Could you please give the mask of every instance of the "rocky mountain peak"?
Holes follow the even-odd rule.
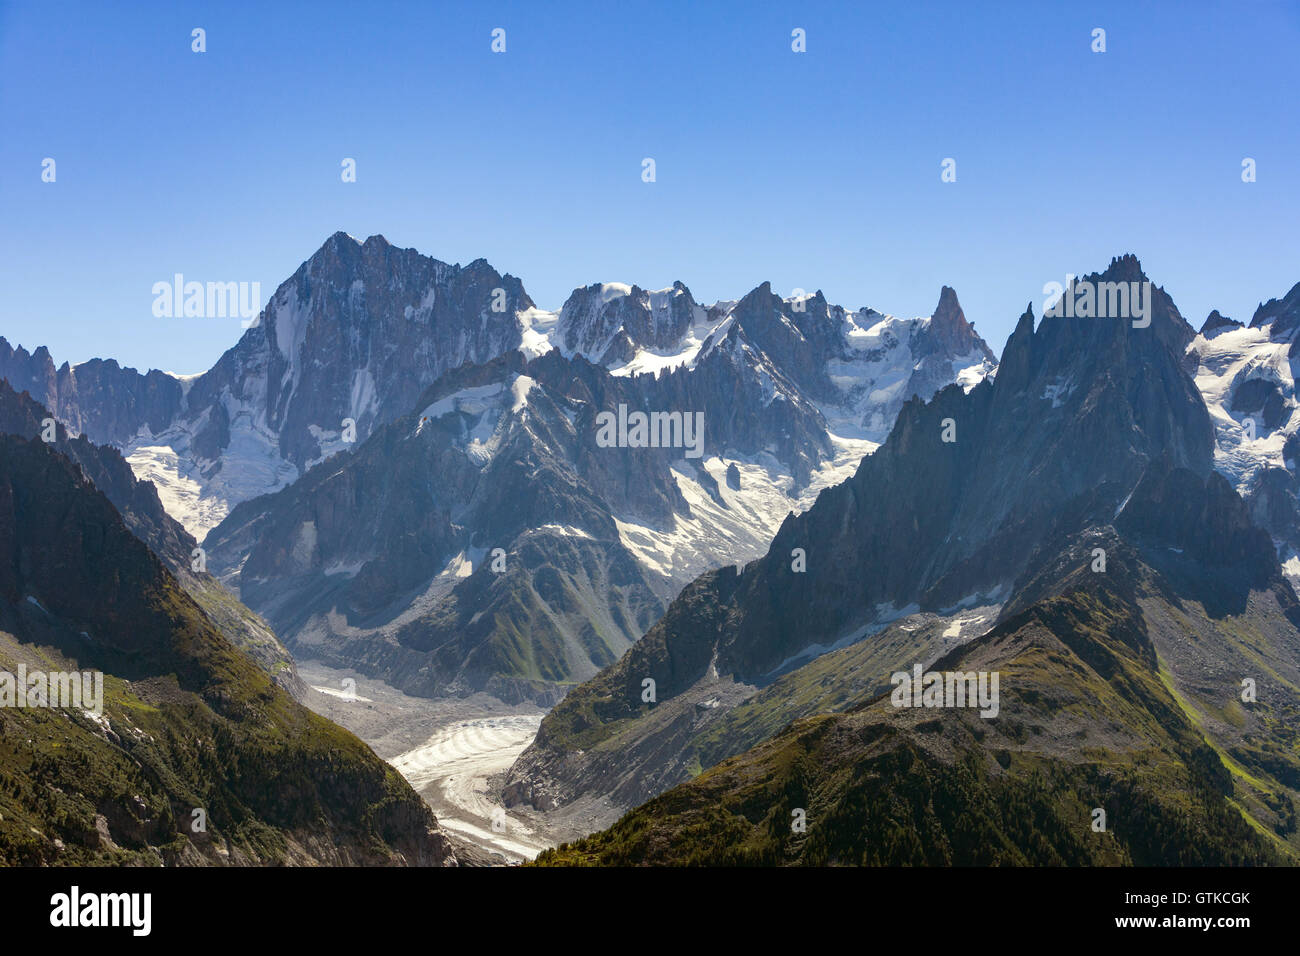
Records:
[[[1200,335],[1209,337],[1219,332],[1235,328],[1243,328],[1243,323],[1224,316],[1216,309],[1210,313],[1200,331]]]
[[[796,583],[799,589],[826,589],[808,598],[828,609],[841,604],[838,614],[823,615],[827,636],[876,605],[944,607],[976,592],[998,587],[1028,562],[1034,538],[1048,533],[1055,514],[1070,501],[1106,487],[1104,505],[1113,509],[1136,484],[1148,460],[1166,453],[1176,465],[1203,477],[1211,472],[1214,433],[1206,407],[1183,364],[1182,351],[1149,328],[1132,328],[1128,321],[1047,316],[1036,331],[1031,307],[1024,313],[1007,345],[997,377],[967,393],[949,386],[929,402],[907,402],[884,446],[865,460],[852,480],[824,495],[811,510],[784,525],[767,557],[740,587],[746,592],[773,586],[789,565],[780,558],[803,541],[834,549],[821,559],[843,571]],[[740,666],[752,675],[782,660],[792,650],[781,634],[793,624],[756,599]],[[891,507],[880,512],[851,503],[878,500],[887,494]],[[1119,274],[1132,275],[1136,259],[1118,260]],[[1157,302],[1171,328],[1176,309]],[[852,590],[856,597],[846,600],[832,595]],[[1096,448],[1109,449],[1104,461],[1093,452]],[[950,440],[942,439],[944,427],[952,427]]]
[[[973,355],[991,362],[997,361],[988,346],[976,333],[972,324],[967,321],[954,289],[946,285],[941,288],[939,300],[925,333],[929,343],[927,352],[936,352],[949,356],[960,356]]]
[[[344,421],[351,418],[360,439],[378,424],[400,414],[436,376],[465,362],[487,360],[519,344],[521,331],[516,313],[534,306],[520,283],[479,259],[464,269],[393,245],[379,235],[360,243],[344,233],[336,233],[275,292],[262,314],[262,331],[253,328],[190,392],[190,407],[196,416],[212,401],[250,405],[264,413],[267,426],[279,434],[280,452],[300,469],[337,449]]]
[[[1270,337],[1275,341],[1283,341],[1289,339],[1300,323],[1300,283],[1298,283],[1280,300],[1275,298],[1259,305],[1250,322],[1251,329],[1271,326]]]
[[[1147,278],[1144,272],[1140,261],[1137,256],[1131,253],[1127,253],[1112,258],[1110,264],[1100,277],[1103,281],[1124,281],[1128,282],[1143,281]]]
[[[780,307],[781,300],[773,293],[770,281],[763,281],[740,299],[737,303],[734,312],[745,312],[750,311],[757,307],[768,306],[775,309]]]
[[[648,291],[635,284],[597,283],[573,290],[560,312],[560,343],[568,354],[579,353],[598,364],[604,365],[629,361],[639,349],[669,349],[679,346],[701,310],[685,284],[678,280],[668,289]]]
[[[938,319],[942,316],[957,315],[964,317],[955,290],[950,286],[942,285],[939,300],[934,313],[934,318]]]
[[[1031,368],[1035,330],[1035,320],[1031,301],[1019,319],[1011,335],[1004,346],[998,371],[998,379],[1003,382],[1003,389],[1023,387],[1028,383]]]

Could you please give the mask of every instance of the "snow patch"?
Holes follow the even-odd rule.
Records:
[[[511,386],[511,390],[513,401],[511,408],[512,413],[521,411],[528,404],[528,395],[538,383],[529,376],[521,375],[516,377]]]
[[[518,350],[529,360],[544,354],[555,347],[549,339],[558,324],[559,313],[532,308],[516,313],[521,329],[521,343]]]
[[[500,382],[465,388],[432,403],[421,412],[421,418],[436,419],[455,412],[471,415],[480,415],[493,404],[490,399],[498,398],[503,392],[504,385]]]

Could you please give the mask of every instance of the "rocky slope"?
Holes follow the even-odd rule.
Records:
[[[78,705],[0,707],[0,860],[7,864],[374,864],[449,865],[456,860],[430,812],[404,781],[355,737],[302,708],[221,635],[155,555],[128,529],[110,503],[71,460],[40,441],[0,434],[0,665],[6,670],[102,672],[102,709],[83,699]]]
[[[293,659],[264,620],[242,603],[205,567],[206,559],[189,533],[164,510],[154,484],[137,478],[116,448],[92,443],[83,436],[72,438],[56,420],[52,439],[46,446],[68,457],[117,509],[129,529],[153,551],[224,636],[261,665],[279,685],[300,698],[304,688],[297,675]],[[19,394],[5,381],[0,379],[0,434],[9,433],[36,441],[45,431],[43,424],[53,416],[26,393]]]
[[[1294,864],[1300,857],[1295,808],[1296,601],[1279,574],[1237,577],[1238,566],[1209,555],[1194,570],[1238,579],[1225,589],[1243,602],[1239,613],[1221,617],[1183,586],[1190,563],[1170,556],[1170,543],[1192,544],[1195,515],[1187,512],[1136,548],[1098,526],[1050,562],[1051,592],[935,663],[933,670],[999,674],[999,714],[991,720],[968,708],[899,708],[888,693],[865,695],[851,708],[799,718],[764,742],[633,810],[607,830],[539,856],[540,865],[650,865],[1173,866]],[[1152,485],[1172,480],[1210,512],[1233,512],[1228,496],[1187,472],[1164,472]],[[1268,674],[1259,704],[1240,702],[1237,673]],[[1105,575],[1079,568],[1092,545],[1106,546],[1111,562]],[[1154,486],[1134,494],[1135,524],[1169,504],[1163,499],[1138,499]],[[1248,531],[1235,545],[1268,559],[1268,542],[1253,537]],[[1260,670],[1257,651],[1278,653],[1277,673]],[[1238,499],[1235,519],[1246,517]]]

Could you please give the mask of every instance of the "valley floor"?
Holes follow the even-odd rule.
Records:
[[[429,699],[409,696],[381,681],[309,660],[297,662],[300,676],[309,689],[303,704],[356,734],[401,773],[430,806],[464,862],[484,864],[519,863],[560,842],[577,838],[593,828],[511,809],[502,820],[498,798],[500,777],[534,738],[545,711],[530,704],[511,706],[483,693],[467,698]]]

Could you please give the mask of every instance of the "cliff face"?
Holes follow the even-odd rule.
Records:
[[[123,368],[114,360],[92,359],[73,368],[66,362],[56,368],[48,349],[42,346],[30,353],[20,346],[16,350],[0,336],[0,379],[5,379],[19,392],[27,392],[76,434],[87,434],[104,443],[124,443],[133,439],[143,425],[158,433],[167,427],[183,407],[183,387],[177,379],[155,369],[143,375],[133,368]]]

